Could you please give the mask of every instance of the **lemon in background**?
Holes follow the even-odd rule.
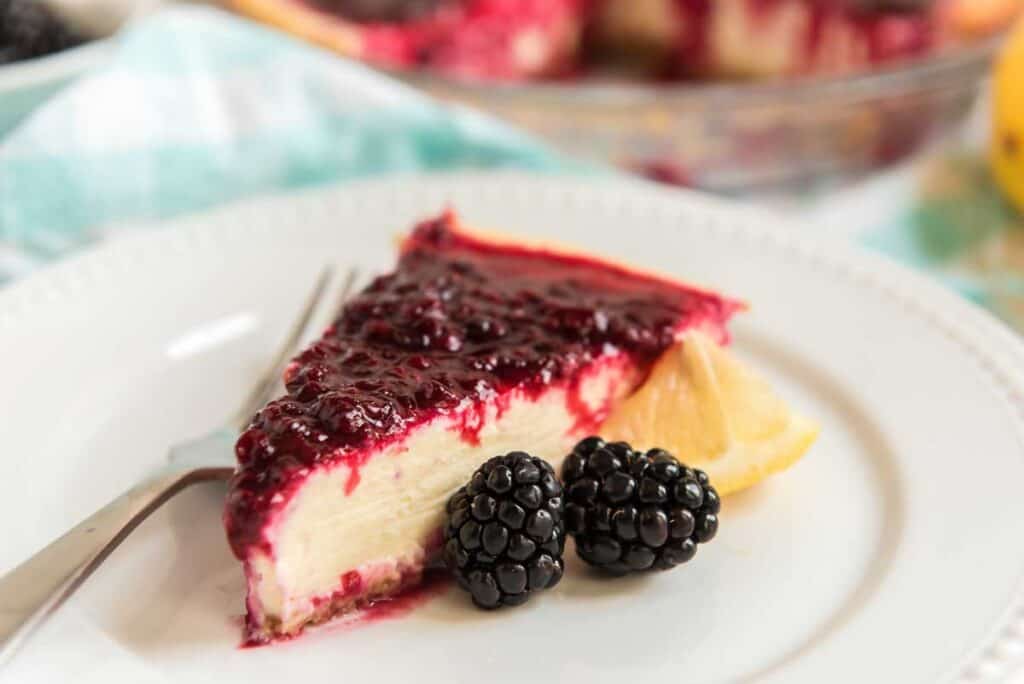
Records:
[[[993,85],[993,136],[991,144],[991,163],[996,179],[1008,197],[1020,210],[1024,211],[1024,20],[1019,20],[1006,43],[996,66]]]

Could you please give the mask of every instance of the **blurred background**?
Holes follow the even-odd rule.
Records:
[[[1015,205],[1024,207],[1024,36],[1021,0],[230,0],[198,4],[149,0],[0,0],[0,282],[9,281],[84,246],[179,215],[250,196],[385,174],[516,167],[543,173],[618,174],[725,195],[793,216],[795,228],[854,240],[929,272],[1024,330],[1024,224]]]

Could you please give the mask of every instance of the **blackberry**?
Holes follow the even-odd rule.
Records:
[[[469,483],[458,490],[447,503],[448,518],[444,534],[444,562],[454,575],[460,587],[469,592],[476,606],[486,609],[523,604],[535,593],[555,586],[563,575],[564,533],[562,487],[549,463],[522,452],[512,452],[489,460],[474,473]]]
[[[69,30],[40,0],[0,0],[0,64],[42,56],[60,51],[80,43],[82,39]]]
[[[616,574],[652,569],[665,570],[689,561],[696,553],[698,544],[710,541],[717,533],[720,499],[704,472],[686,467],[664,449],[653,449],[644,453],[635,451],[625,442],[606,443],[595,436],[580,442],[564,462],[562,474],[566,492],[565,522],[568,533],[574,537],[578,555],[587,563]]]

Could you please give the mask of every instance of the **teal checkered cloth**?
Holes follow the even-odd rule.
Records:
[[[474,111],[442,105],[359,64],[340,58],[214,9],[181,6],[163,11],[127,29],[118,40],[111,62],[60,93],[0,141],[0,283],[101,237],[112,227],[161,219],[249,196],[376,174],[432,170],[513,167],[546,171],[571,169],[575,166],[526,135]]]

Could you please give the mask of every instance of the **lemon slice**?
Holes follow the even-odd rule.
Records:
[[[605,439],[626,441],[638,449],[660,447],[669,450],[683,463],[707,471],[712,483],[721,494],[732,493],[754,485],[770,475],[791,466],[803,456],[817,437],[820,429],[814,422],[793,412],[768,384],[703,333],[692,332],[664,354],[642,386],[612,412],[601,431]]]

